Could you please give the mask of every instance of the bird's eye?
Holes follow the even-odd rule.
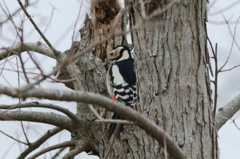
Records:
[[[113,56],[113,52],[112,52],[108,55]]]

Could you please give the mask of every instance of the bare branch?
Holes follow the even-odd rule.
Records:
[[[166,139],[168,153],[174,158],[177,159],[187,159],[187,157],[184,153],[174,141],[168,134],[164,132],[164,130],[144,116],[134,110],[123,105],[122,104],[105,97],[98,94],[88,92],[76,91],[67,91],[48,89],[33,89],[25,91],[21,91],[17,89],[8,88],[3,86],[0,86],[0,93],[8,95],[12,97],[25,98],[32,97],[50,99],[52,100],[69,101],[84,102],[82,103],[94,104],[103,107],[112,111],[129,120],[134,122],[141,128],[158,141],[161,146],[162,147],[163,147],[164,141],[163,142],[164,136]]]
[[[228,10],[233,8],[233,7],[238,5],[240,2],[240,1],[237,1],[235,2],[224,8],[223,8],[220,10],[213,13],[208,13],[208,16],[211,16],[219,14],[224,12]],[[209,5],[209,9],[212,9],[210,7]],[[211,4],[210,3],[210,5],[211,5]]]
[[[0,60],[2,60],[8,57],[13,55],[17,55],[23,52],[28,51],[33,51],[52,58],[56,59],[56,58],[52,51],[46,44],[42,44],[41,42],[33,43],[23,43],[19,42],[18,44],[12,47],[9,47],[4,49],[0,51]]]
[[[93,106],[94,105],[88,104],[88,106],[92,113],[101,121],[105,120],[101,117]]]
[[[25,130],[23,124],[22,120],[21,122],[20,120],[22,130],[26,140],[28,144],[29,146],[30,144],[30,143]],[[20,86],[20,78],[19,67],[17,67],[18,81],[18,89]],[[20,105],[21,102],[21,99],[19,97],[18,101]],[[18,60],[16,57],[16,63],[18,66]],[[25,73],[24,65],[21,67],[23,67],[24,75]],[[26,79],[29,84],[29,81],[27,77]]]
[[[53,156],[52,159],[57,159],[58,157],[67,147],[62,147],[64,148],[60,148]]]
[[[82,121],[74,114],[67,109],[61,107],[56,105],[43,103],[35,102],[31,102],[29,103],[16,104],[12,105],[0,105],[0,109],[6,109],[10,110],[18,108],[22,108],[37,107],[48,108],[52,109],[57,110],[65,114],[71,119],[73,120],[71,121],[78,123],[78,124],[82,124]]]
[[[221,70],[221,72],[226,72],[234,69],[238,67],[240,67],[240,65],[237,65],[233,67],[225,70]]]
[[[0,26],[5,23],[7,23],[10,19],[11,18],[21,11],[22,9],[23,8],[19,8],[11,14],[9,12],[8,19],[7,17],[4,21],[0,22]],[[35,2],[30,4],[26,4],[24,5],[25,7],[26,8],[30,6],[32,6],[38,3],[38,1]],[[0,5],[2,8],[3,6]]]
[[[124,35],[133,31],[141,28],[148,27],[148,25],[143,23],[145,22],[143,21],[141,21],[141,22],[134,26],[130,29],[125,31],[116,31],[118,32],[113,31],[105,38],[99,40],[95,42],[94,40],[89,46],[85,48],[79,53],[72,55],[74,56],[69,56],[63,60],[63,59],[60,55],[56,57],[57,61],[61,61],[61,64],[56,67],[55,68],[52,72],[38,80],[35,83],[29,84],[23,87],[23,88],[26,92],[27,90],[32,88],[33,86],[38,84],[43,81],[48,77],[55,74],[62,68],[69,64],[72,61],[79,58],[80,57],[84,54],[92,51],[92,49],[101,44],[111,39],[111,38],[120,36]],[[146,17],[147,19],[145,20],[148,20],[166,11],[174,5],[177,0],[172,0],[167,6],[162,9],[155,10],[155,11],[148,16]],[[157,22],[156,25],[159,25]],[[153,26],[152,23],[151,26]]]
[[[31,143],[29,148],[28,148],[23,152],[21,154],[17,159],[23,159],[30,153],[36,149],[41,145],[47,140],[51,137],[63,130],[62,128],[56,127],[52,129],[47,131],[45,134],[36,141],[33,143]]]
[[[237,96],[226,105],[218,110],[218,112],[216,116],[216,129],[219,130],[240,108],[240,94]]]
[[[27,121],[43,123],[57,126],[68,130],[69,131],[73,130],[72,129],[72,123],[70,119],[64,116],[53,113],[34,112],[32,111],[22,111],[16,110],[18,111],[0,111],[0,121],[21,121]]]
[[[215,73],[214,88],[214,102],[213,115],[214,119],[216,117],[217,107],[218,91],[218,76],[219,78],[218,74],[219,76],[218,65],[218,46],[216,42],[215,48],[215,52],[213,52],[215,64]]]
[[[59,59],[60,59],[59,56],[60,56],[60,52],[55,49],[47,39],[41,31],[33,20],[32,18],[28,13],[21,1],[22,0],[18,0],[18,2],[24,12],[29,19],[31,23],[32,23],[34,27],[43,39],[54,53],[55,56]]]
[[[75,156],[82,152],[87,150],[88,145],[82,145],[80,146],[81,145],[77,146],[74,150],[72,150],[66,154],[64,155],[62,159],[67,159],[74,158],[74,156]]]
[[[230,57],[232,53],[233,45],[235,42],[237,46],[238,46],[238,45],[235,40],[236,35],[236,31],[237,27],[240,17],[239,17],[235,26],[234,30],[234,34],[232,35],[231,33],[233,39],[232,42],[232,43],[229,54],[225,62],[222,66],[221,68],[220,66],[219,72],[221,72],[221,71],[226,65],[227,64]],[[231,31],[230,29],[230,34],[231,32]]]
[[[23,142],[11,136],[4,132],[0,130],[0,134],[1,133],[14,140],[25,145],[28,145],[28,143]]]
[[[73,147],[77,144],[76,143],[75,141],[67,141],[65,142],[51,146],[42,150],[28,158],[29,159],[34,159],[43,154],[50,151],[64,147]]]
[[[111,119],[99,119],[95,120],[97,122],[101,122],[109,124],[110,122],[110,124],[113,123],[121,124],[128,125],[137,125],[135,123],[127,120],[123,120]]]
[[[116,128],[110,140],[110,144],[105,156],[104,159],[108,159],[108,157],[112,149],[114,142],[119,131],[119,129],[120,125],[118,123],[116,127]]]

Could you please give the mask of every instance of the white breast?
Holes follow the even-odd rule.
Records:
[[[113,84],[116,85],[117,85],[125,83],[125,82],[122,76],[119,71],[119,68],[115,65],[113,65],[112,68]]]

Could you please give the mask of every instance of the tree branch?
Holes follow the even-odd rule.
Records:
[[[22,0],[18,0],[18,2],[25,14],[29,19],[30,21],[33,25],[36,30],[47,44],[53,52],[55,56],[59,59],[59,57],[61,53],[55,49],[44,35],[33,20],[32,18],[28,13],[21,1]]]
[[[75,141],[67,141],[65,142],[51,146],[42,150],[28,158],[29,159],[34,159],[43,154],[52,150],[58,149],[64,147],[73,147],[77,144],[76,143]]]
[[[0,22],[0,26],[5,23],[7,23],[10,19],[14,18],[12,17],[14,16],[22,10],[22,8],[19,8],[11,14],[9,13],[8,17],[7,17],[4,21]],[[24,4],[25,8],[32,6],[38,3],[40,1],[36,1],[36,2],[29,4],[30,3],[25,4],[27,3]]]
[[[13,55],[17,55],[23,52],[28,51],[33,51],[52,58],[56,59],[56,58],[53,52],[47,45],[40,42],[34,43],[25,43],[19,42],[19,43],[12,47],[5,48],[5,49],[0,51],[0,60],[2,60],[8,57]]]
[[[87,147],[76,147],[76,148],[72,150],[66,154],[64,155],[62,159],[70,159],[75,157],[73,156],[75,156],[82,152],[86,150]]]
[[[237,96],[226,105],[218,110],[218,112],[216,116],[216,123],[215,123],[217,131],[218,129],[219,131],[221,127],[240,109],[240,94]]]
[[[68,91],[49,89],[31,89],[26,91],[22,91],[18,89],[14,89],[5,87],[4,86],[0,86],[0,93],[8,95],[12,97],[19,98],[25,98],[23,99],[30,97],[50,99],[52,100],[69,101],[84,102],[82,103],[94,104],[105,108],[112,111],[125,118],[136,123],[141,129],[145,130],[147,134],[148,134],[157,140],[161,146],[162,147],[164,147],[164,140],[166,139],[168,153],[175,159],[187,159],[187,157],[184,153],[174,141],[166,132],[153,122],[148,119],[144,116],[134,110],[123,105],[122,104],[105,97],[98,94],[88,92],[78,91]]]
[[[61,155],[60,154],[68,147],[65,147],[61,148],[53,155],[51,159],[56,159],[59,158],[57,157]]]
[[[82,121],[77,117],[78,116],[74,114],[67,109],[63,108],[62,107],[51,104],[48,104],[36,102],[32,102],[28,103],[17,104],[11,105],[0,105],[0,109],[6,109],[10,110],[18,108],[22,108],[37,107],[48,108],[52,109],[57,110],[65,114],[71,119],[72,119],[72,121],[77,123],[78,124],[82,124]]]
[[[64,116],[53,113],[34,112],[32,111],[22,111],[18,110],[16,111],[0,111],[0,121],[10,121],[14,120],[21,121],[27,121],[43,123],[53,125],[66,129],[71,132],[72,128],[72,121],[68,118]]]
[[[52,129],[47,131],[45,134],[36,141],[35,142],[30,144],[30,147],[29,147],[23,152],[21,154],[17,159],[23,159],[30,153],[36,149],[41,145],[47,140],[51,137],[63,130],[63,129],[59,127],[56,127]]]
[[[14,140],[19,143],[21,143],[25,145],[28,145],[28,143],[23,142],[9,135],[1,130],[0,129],[0,133],[1,133],[6,136]]]

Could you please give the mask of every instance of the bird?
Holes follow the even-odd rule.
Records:
[[[136,82],[136,75],[134,69],[134,59],[133,54],[127,46],[123,45],[119,45],[114,47],[112,51],[109,53],[109,57],[111,62],[111,64],[107,72],[107,79],[106,83],[108,92],[112,99],[117,101],[121,103],[126,106],[133,108],[135,105],[137,99]],[[116,128],[117,124],[110,124],[108,132],[108,138],[110,139]],[[123,125],[120,125],[118,132],[117,139],[120,139],[120,134],[123,130]],[[118,115],[119,114],[114,113],[112,117],[112,119],[125,119]]]

